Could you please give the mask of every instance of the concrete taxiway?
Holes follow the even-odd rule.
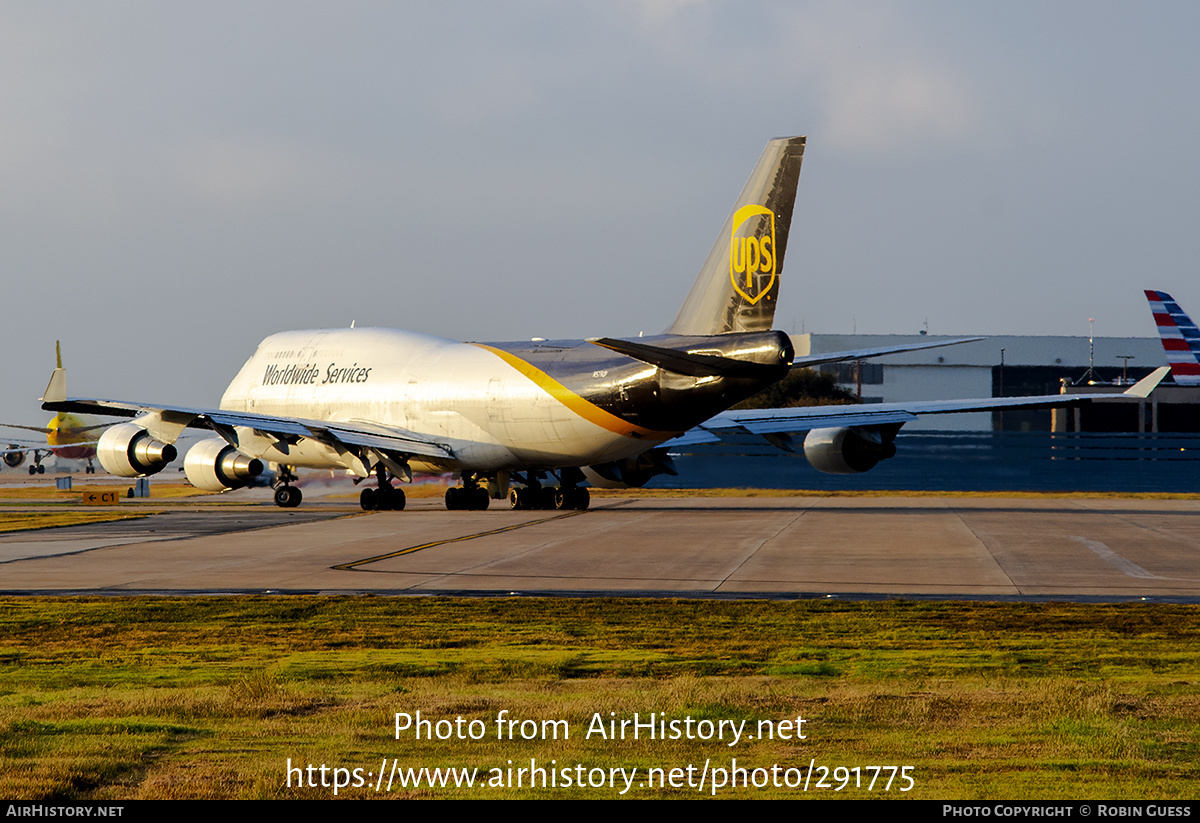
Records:
[[[1200,502],[1193,500],[931,497],[815,497],[595,498],[589,512],[517,512],[498,506],[487,512],[448,512],[437,499],[412,500],[407,511],[363,514],[346,502],[307,502],[298,510],[280,510],[269,504],[238,506],[153,501],[156,514],[137,520],[0,535],[0,589],[8,593],[164,593],[291,592],[421,594],[649,594],[667,596],[776,597],[829,595],[1184,600],[1200,599]],[[124,512],[151,505],[122,503]]]

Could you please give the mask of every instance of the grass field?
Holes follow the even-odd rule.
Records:
[[[329,798],[335,773],[364,785],[339,789],[338,797],[619,797],[626,784],[613,769],[638,769],[625,797],[709,797],[722,768],[727,771],[716,797],[1119,798],[1195,798],[1200,771],[1200,609],[1191,606],[803,601],[795,602],[307,597],[303,598],[0,599],[0,796],[33,800],[145,798]],[[593,724],[653,713],[692,727],[775,731],[792,739],[603,739]],[[476,786],[375,790],[377,775],[395,767],[476,769]],[[450,739],[416,740],[410,728],[396,737],[396,714],[417,716]],[[554,774],[558,787],[528,788],[530,761]],[[911,790],[902,793],[900,775],[883,788],[892,767],[910,767]],[[748,780],[768,785],[728,786],[734,758]],[[499,717],[518,721],[509,739],[496,739]],[[461,718],[460,729],[484,730],[477,741],[447,731]],[[601,775],[616,776],[617,788],[587,786]],[[774,785],[809,774],[809,787]]]

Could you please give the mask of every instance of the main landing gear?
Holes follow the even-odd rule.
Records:
[[[297,487],[291,485],[292,482],[298,479],[288,466],[281,466],[279,470],[279,485],[275,488],[274,498],[275,504],[282,508],[294,508],[300,506],[303,496],[301,490]]]
[[[562,510],[586,510],[590,504],[590,493],[586,487],[570,486],[551,487],[528,486],[519,488],[511,488],[509,494],[509,502],[512,509],[517,510],[553,509]]]
[[[542,487],[537,473],[529,472],[524,479],[524,486],[511,488],[508,495],[510,506],[515,510],[553,509],[562,510],[586,510],[590,504],[590,494],[587,488],[576,485],[584,478],[579,469],[564,469],[559,472],[560,483],[558,487]]]
[[[374,470],[378,481],[377,488],[364,488],[360,494],[360,506],[363,511],[400,511],[404,509],[406,504],[406,497],[403,490],[393,487],[389,481],[387,472],[383,465],[379,463]]]
[[[480,477],[473,473],[464,473],[462,478],[463,486],[448,488],[445,497],[445,503],[447,510],[453,511],[466,510],[485,510],[489,507],[490,499],[488,488],[480,483]]]

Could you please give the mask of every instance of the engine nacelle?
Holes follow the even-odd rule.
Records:
[[[880,460],[895,456],[894,433],[868,428],[842,428],[813,429],[809,432],[804,443],[804,455],[813,467],[821,472],[833,474],[849,474],[865,472],[875,467]]]
[[[620,489],[629,488],[641,488],[653,477],[659,474],[678,475],[674,463],[665,449],[654,449],[637,456],[618,461],[581,468],[590,485],[602,488]]]
[[[20,445],[16,444],[9,444],[8,448],[12,451],[5,451],[2,458],[5,465],[11,468],[16,468],[23,464],[26,458],[26,453]]]
[[[198,442],[188,450],[184,464],[185,475],[193,486],[209,491],[224,491],[244,487],[265,470],[261,460],[246,456],[220,438],[213,438]]]
[[[101,436],[97,445],[97,456],[104,469],[109,473],[124,477],[136,477],[158,473],[178,456],[175,446],[157,441],[143,428],[129,422],[110,427]]]

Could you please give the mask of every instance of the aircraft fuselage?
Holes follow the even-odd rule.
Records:
[[[643,343],[695,354],[712,354],[779,368],[769,377],[683,376],[582,340],[509,343],[463,343],[413,332],[376,328],[282,332],[264,340],[224,393],[220,406],[225,410],[335,422],[364,422],[407,430],[449,446],[455,458],[446,460],[415,458],[409,464],[416,470],[464,469],[479,472],[535,467],[547,469],[609,462],[640,454],[692,427],[785,375],[792,358],[790,342],[783,332],[638,338]],[[277,440],[248,430],[240,432],[239,449],[261,459],[293,465],[323,467],[339,460],[334,446],[310,438],[288,445],[283,453]]]

